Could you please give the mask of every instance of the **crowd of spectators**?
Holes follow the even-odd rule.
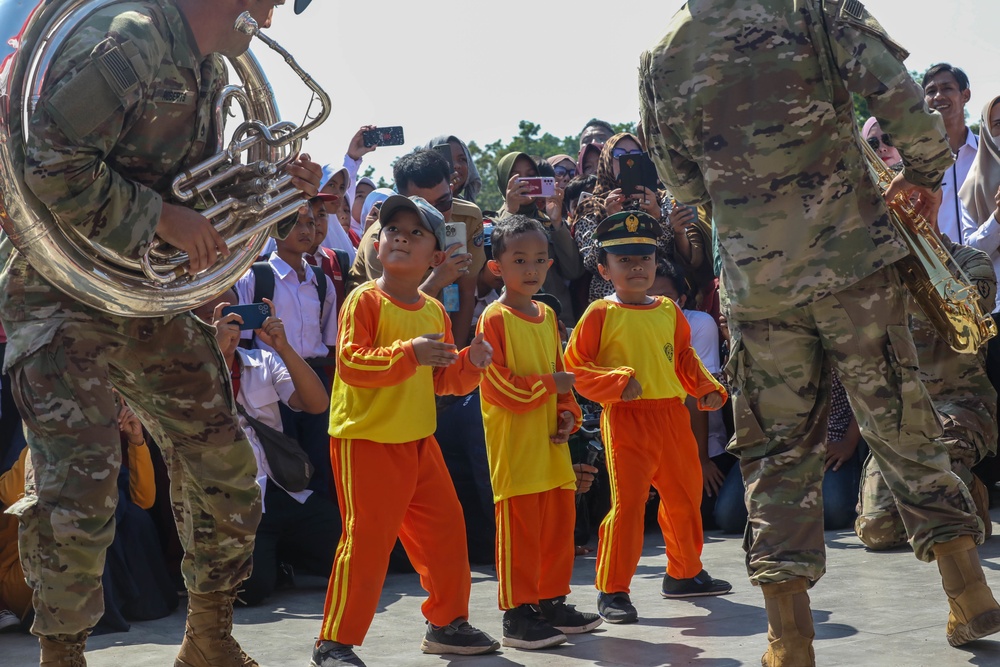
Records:
[[[538,299],[554,307],[565,341],[589,304],[615,292],[599,270],[594,231],[604,219],[623,210],[643,211],[657,221],[657,280],[650,294],[672,298],[690,321],[693,345],[708,371],[723,380],[730,338],[721,304],[710,209],[683,205],[662,188],[624,192],[619,179],[620,158],[644,153],[638,137],[594,118],[581,131],[577,156],[508,153],[492,165],[503,202],[498,211],[482,211],[476,204],[483,180],[464,140],[444,134],[395,160],[393,189],[380,188],[369,178],[357,176],[366,154],[376,148],[364,146],[361,127],[340,162],[325,166],[320,191],[284,239],[271,239],[256,265],[227,292],[199,308],[195,314],[216,327],[220,348],[230,367],[241,422],[255,450],[265,508],[254,554],[254,570],[238,599],[245,605],[261,604],[299,570],[328,577],[341,528],[331,471],[328,426],[339,310],[350,290],[383,274],[376,252],[379,208],[392,193],[423,197],[451,223],[464,223],[465,235],[446,249],[450,257],[427,274],[421,290],[447,304],[458,348],[471,341],[480,313],[502,293],[504,283],[490,268],[492,223],[515,213],[536,220],[545,231],[552,265]],[[109,551],[104,580],[106,613],[97,631],[126,631],[129,621],[162,617],[178,607],[181,550],[170,518],[169,481],[156,445],[123,401],[121,405],[122,467],[115,542]],[[928,106],[941,112],[957,162],[945,178],[939,230],[952,243],[981,249],[1000,270],[1000,96],[983,108],[978,136],[965,123],[970,81],[960,69],[940,63],[922,78]],[[492,564],[495,523],[478,390],[467,396],[438,399],[438,439],[464,510],[471,562]],[[692,428],[698,441],[704,492],[702,514],[705,530],[742,534],[747,515],[738,460],[725,449],[734,432],[730,409],[704,413],[689,401]],[[824,492],[826,528],[854,528],[868,453],[842,384],[835,380],[831,393]],[[31,600],[17,560],[16,519],[0,514],[0,630],[27,626]],[[8,378],[4,377],[0,422],[0,507],[12,505],[23,494],[25,447]],[[583,462],[592,431],[583,432],[572,447],[579,481],[578,555],[584,552],[609,504],[605,470]],[[295,439],[311,461],[313,473],[305,489],[289,489],[276,482],[256,428],[262,423]],[[258,332],[240,330],[236,318],[222,314],[222,305],[268,302],[276,318]],[[890,169],[902,161],[889,136],[872,117],[859,132]],[[1000,385],[1000,341],[993,339],[980,362],[993,387]],[[998,477],[991,459],[971,461],[977,482],[987,490],[984,512]],[[530,196],[524,179],[549,175],[556,181],[552,197]],[[406,555],[399,549],[390,567],[407,569]],[[1000,301],[993,286],[988,310],[1000,314]],[[993,394],[994,440],[984,450],[995,451],[995,398]],[[581,400],[586,418],[597,408]]]

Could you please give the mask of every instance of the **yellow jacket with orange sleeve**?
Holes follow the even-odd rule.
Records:
[[[631,305],[605,299],[592,302],[574,330],[565,354],[567,369],[576,374],[576,389],[582,396],[605,405],[621,401],[621,394],[630,378],[635,377],[642,387],[642,399],[686,398],[689,393],[699,399],[699,408],[703,408],[701,398],[717,390],[726,398],[725,389],[705,368],[691,345],[689,324],[681,312],[670,299],[656,297],[649,305]]]
[[[411,340],[427,334],[441,333],[446,343],[454,343],[450,321],[440,302],[422,294],[415,304],[402,303],[384,292],[373,281],[361,285],[349,295],[340,313],[337,370],[331,394],[330,435],[342,439],[363,439],[388,444],[414,441],[430,436],[436,429],[435,395],[465,395],[477,387],[484,372],[468,360],[468,348],[461,351],[456,362],[442,369],[418,364]]]
[[[536,302],[540,315],[531,318],[496,301],[488,306],[480,318],[477,330],[493,348],[493,357],[481,387],[481,400],[494,502],[510,497],[561,488],[575,489],[575,479],[568,447],[565,443],[552,443],[549,438],[557,432],[559,415],[568,410],[576,421],[574,432],[581,424],[581,410],[572,393],[557,394],[553,373],[565,370],[556,316],[548,306]]]

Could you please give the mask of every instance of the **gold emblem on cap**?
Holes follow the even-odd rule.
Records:
[[[633,214],[628,216],[625,221],[625,225],[628,232],[632,233],[636,232],[639,226],[639,221],[638,217]]]

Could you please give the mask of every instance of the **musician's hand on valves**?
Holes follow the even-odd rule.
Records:
[[[164,203],[155,233],[164,241],[187,254],[189,259],[186,269],[190,274],[194,275],[214,265],[220,255],[226,259],[230,254],[226,241],[206,218],[194,210],[185,207]]]
[[[941,190],[933,191],[927,188],[912,184],[905,178],[903,173],[898,173],[890,184],[884,195],[887,202],[892,202],[898,194],[903,194],[912,200],[916,215],[922,216],[935,230],[939,232],[937,224],[938,213],[942,200]],[[916,194],[915,200],[910,196]]]
[[[303,153],[293,162],[289,164],[286,168],[287,173],[292,176],[292,186],[303,192],[309,198],[316,196],[319,192],[319,187],[322,177],[322,166],[312,161],[310,155]]]
[[[613,215],[621,211],[623,207],[623,196],[621,188],[617,188],[609,192],[605,200],[605,207],[607,216]]]

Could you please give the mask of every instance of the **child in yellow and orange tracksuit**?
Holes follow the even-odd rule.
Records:
[[[487,268],[503,279],[505,289],[499,300],[489,305],[479,319],[478,329],[494,352],[481,387],[481,400],[496,515],[496,555],[499,607],[504,611],[502,645],[528,649],[548,648],[567,641],[566,634],[589,632],[602,623],[596,614],[581,613],[566,602],[573,570],[576,480],[567,443],[569,435],[580,427],[581,411],[572,393],[573,375],[564,371],[561,341],[555,312],[545,304],[531,300],[543,285],[550,263],[547,233],[537,220],[515,214],[496,223],[492,235],[493,256]]]
[[[434,434],[436,426],[435,393],[463,395],[475,389],[491,359],[491,349],[480,337],[459,353],[452,342],[451,324],[441,304],[418,291],[428,269],[445,260],[445,222],[441,214],[422,198],[393,195],[384,202],[379,217],[381,228],[377,250],[385,274],[357,288],[347,299],[340,316],[337,368],[331,399],[331,455],[344,527],[330,578],[323,623],[310,665],[364,665],[352,648],[362,642],[375,614],[391,551],[398,535],[429,596],[421,607],[428,626],[420,649],[428,653],[482,654],[497,650],[499,643],[467,622],[471,580],[462,510]]]
[[[731,591],[730,583],[712,578],[701,567],[703,538],[700,508],[703,482],[698,450],[684,401],[688,393],[698,398],[699,409],[715,410],[723,405],[727,393],[702,364],[690,343],[690,329],[679,308],[670,299],[646,296],[655,278],[655,253],[659,222],[641,211],[623,211],[605,219],[595,230],[601,276],[613,283],[616,293],[591,304],[574,330],[565,355],[567,370],[576,374],[576,386],[581,395],[603,405],[601,425],[611,486],[611,509],[600,526],[596,580],[599,615],[610,623],[636,622],[638,614],[629,597],[630,583],[642,551],[644,509],[651,483],[660,496],[658,518],[669,559],[660,594],[666,598],[718,595]]]

